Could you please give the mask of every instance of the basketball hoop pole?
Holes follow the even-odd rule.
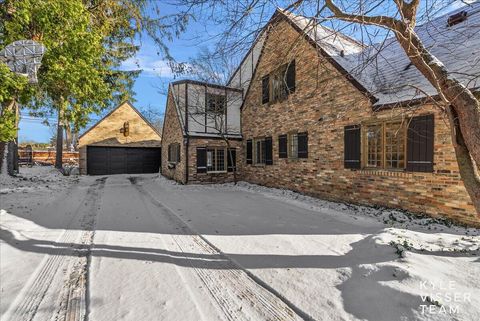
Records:
[[[20,40],[12,43],[0,51],[0,61],[5,63],[13,73],[20,75],[26,76],[31,84],[38,82],[37,77],[37,72],[41,64],[41,60],[45,52],[45,47],[41,44],[32,40]],[[18,134],[19,112],[19,107],[16,101],[16,97],[14,97],[11,102],[8,102],[6,106],[2,108],[2,113],[4,108],[9,109],[13,108],[15,115],[15,122],[16,134],[13,141],[4,142],[4,155],[0,165],[1,172],[5,172],[5,162],[6,164],[8,174],[13,176],[18,169]]]

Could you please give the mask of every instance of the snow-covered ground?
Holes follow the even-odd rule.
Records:
[[[0,182],[0,252],[1,320],[312,320],[480,320],[480,231],[453,225],[447,221],[419,218],[400,212],[328,202],[290,192],[245,183],[205,186],[185,186],[176,184],[156,175],[119,175],[107,177],[65,177],[49,167],[21,168],[22,177]]]

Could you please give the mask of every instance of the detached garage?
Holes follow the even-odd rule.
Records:
[[[153,173],[159,172],[161,161],[161,136],[153,126],[128,101],[120,105],[80,136],[79,141],[80,173],[91,175],[126,174]]]

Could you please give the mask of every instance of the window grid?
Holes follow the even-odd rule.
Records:
[[[289,65],[283,65],[275,71],[273,73],[271,77],[271,101],[275,102],[276,101],[280,101],[287,97],[287,93],[288,95],[287,85],[285,80],[285,76],[287,71],[287,66]]]
[[[372,125],[367,127],[366,135],[367,139],[367,167],[382,167],[382,124],[379,125]]]
[[[255,145],[254,152],[255,156],[254,154],[255,165],[264,165],[265,163],[265,140],[263,139],[255,139],[254,142],[254,147]]]
[[[288,157],[291,158],[298,158],[298,134],[296,133],[290,133],[288,136]]]
[[[207,149],[207,172],[222,172],[226,171],[225,160],[225,149],[221,148],[209,148],[211,149]]]
[[[397,170],[398,169],[405,169],[406,163],[406,126],[404,121],[388,121],[374,124],[368,124],[364,127],[363,134],[363,166],[367,168],[380,168]]]
[[[168,146],[168,162],[171,163],[179,163],[180,161],[180,144],[176,143],[173,143]]]
[[[400,169],[405,167],[405,145],[404,141],[405,137],[405,129],[402,123],[386,123],[385,126],[385,164],[386,168],[396,169]]]
[[[219,114],[223,114],[225,111],[226,104],[226,100],[224,95],[212,94],[208,93],[207,96],[207,111],[210,112]]]

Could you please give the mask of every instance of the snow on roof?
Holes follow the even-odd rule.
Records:
[[[376,105],[382,105],[425,97],[425,93],[429,95],[436,95],[436,90],[422,74],[411,64],[409,59],[395,38],[390,38],[380,43],[366,47],[350,37],[320,25],[314,20],[285,11],[281,12],[300,28],[327,53],[378,99]],[[448,71],[469,88],[480,88],[480,2],[475,2],[416,27],[416,32],[428,50],[441,62],[445,65]],[[447,25],[448,16],[463,11],[467,11],[467,20],[452,26]]]

